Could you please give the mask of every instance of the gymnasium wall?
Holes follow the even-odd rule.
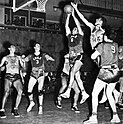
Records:
[[[0,29],[0,54],[3,55],[2,53],[5,51],[4,44],[8,42],[8,41],[12,43],[17,46],[17,53],[22,54],[31,49],[30,44],[30,40],[34,39],[35,40],[39,42],[41,44],[42,50],[43,51],[47,53],[52,56],[55,60],[55,62],[53,62],[49,61],[47,64],[47,71],[56,71],[58,69],[59,63],[61,60],[60,61],[60,56],[62,52],[63,50],[64,52],[63,35],[59,34],[60,33],[47,32],[43,31],[39,32],[28,31],[14,30],[4,29]]]

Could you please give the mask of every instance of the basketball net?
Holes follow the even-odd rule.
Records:
[[[13,12],[15,12],[19,10],[32,3],[35,1],[36,1],[37,5],[37,6],[36,10],[40,12],[46,12],[45,6],[47,1],[49,0],[30,0],[24,4],[19,7],[16,7],[16,0],[13,0],[13,8],[12,6]]]
[[[49,0],[36,0],[37,5],[37,9],[35,10],[42,12],[46,12],[45,6],[47,1]]]

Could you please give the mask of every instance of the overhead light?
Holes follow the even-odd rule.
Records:
[[[53,10],[56,12],[59,8],[58,6],[53,6]]]

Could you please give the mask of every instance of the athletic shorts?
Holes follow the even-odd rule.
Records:
[[[83,53],[79,53],[81,54],[71,57],[70,58],[69,60],[70,64],[74,64],[76,60],[78,60],[82,62],[83,64]]]
[[[115,83],[119,81],[120,76],[119,69],[117,68],[112,68],[114,67],[110,68],[101,68],[98,75],[98,78],[103,81],[107,83]]]
[[[20,80],[21,78],[20,74],[15,74],[13,75],[9,73],[8,72],[5,76],[5,80],[6,79],[13,83],[14,82],[17,80]]]
[[[44,75],[44,68],[37,68],[33,67],[32,69],[31,76],[37,79],[38,77],[39,79],[39,77]]]

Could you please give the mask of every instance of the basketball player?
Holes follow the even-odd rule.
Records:
[[[82,12],[81,14],[77,7],[77,4],[74,4],[72,1],[71,4],[77,13],[80,18],[91,30],[90,42],[91,44],[92,49],[94,49],[96,47],[98,43],[105,41],[106,42],[114,42],[112,40],[108,39],[106,35],[105,34],[105,30],[101,27],[104,27],[106,22],[105,18],[100,16],[97,18],[95,24],[93,24],[86,19],[82,14]]]
[[[81,102],[80,100],[81,105],[89,96],[86,92],[84,88],[83,83],[80,76],[80,69],[83,64],[83,36],[84,34],[82,30],[79,22],[77,18],[75,16],[74,11],[74,9],[70,15],[70,13],[68,14],[67,15],[65,27],[66,31],[66,35],[68,39],[69,43],[68,42],[69,48],[69,58],[70,64],[72,64],[73,65],[70,72],[70,79],[68,87],[65,93],[64,93],[60,95],[64,98],[69,98],[70,96],[71,87],[72,87],[74,80],[76,80],[79,87],[81,91],[82,97]],[[76,27],[73,28],[71,32],[69,25],[69,21],[71,14],[75,22],[76,26]]]
[[[25,58],[24,59],[25,63],[26,62],[30,61],[31,63],[32,68],[30,77],[28,85],[28,91],[29,99],[30,103],[27,109],[27,112],[30,112],[35,104],[35,102],[33,100],[33,96],[32,92],[33,88],[35,85],[38,80],[38,88],[39,104],[39,110],[38,114],[42,114],[42,110],[43,98],[44,92],[43,90],[44,80],[47,73],[45,73],[45,67],[44,65],[46,61],[51,60],[49,61],[54,61],[54,59],[48,55],[44,53],[41,52],[41,47],[39,43],[35,43],[34,48],[34,54],[29,55]]]
[[[117,113],[115,102],[115,100],[112,94],[115,88],[117,81],[118,83],[119,78],[118,57],[118,44],[114,42],[110,43],[108,42],[104,42],[99,44],[98,45],[95,52],[94,52],[91,57],[94,61],[99,55],[101,57],[100,70],[96,80],[94,86],[92,93],[92,116],[90,116],[89,120],[85,121],[84,120],[84,124],[88,124],[93,123],[95,124],[98,123],[97,116],[98,98],[98,96],[101,91],[105,86],[106,88],[106,95],[110,105],[113,112],[113,116],[111,120],[111,123],[119,123],[120,121],[119,117]]]
[[[118,101],[118,107],[119,105],[120,109],[123,109],[123,46],[119,46],[119,57],[118,55],[119,59],[119,64],[118,62],[120,71],[120,77],[119,81],[120,85],[120,95]]]
[[[23,86],[22,85],[20,72],[20,68],[23,67],[23,63],[21,57],[15,54],[16,48],[14,45],[11,45],[8,47],[9,53],[10,51],[9,55],[8,55],[4,57],[3,58],[1,62],[0,67],[4,66],[6,67],[5,82],[4,90],[4,94],[2,102],[2,109],[0,111],[0,117],[2,118],[6,118],[5,111],[5,109],[4,109],[7,98],[10,92],[10,89],[13,85],[17,91],[16,104],[15,102],[14,111],[13,109],[12,114],[16,117],[20,117],[20,115],[18,113],[18,107],[20,103],[22,95]]]
[[[59,93],[57,99],[57,106],[56,104],[57,108],[62,108],[61,101],[62,101],[62,97],[59,95],[62,94],[64,92],[67,87],[67,83],[69,79],[69,75],[70,69],[72,65],[70,65],[69,60],[69,54],[68,54],[64,56],[65,58],[65,60],[63,70],[61,74],[61,81],[62,85],[59,91]],[[74,98],[73,97],[74,101],[73,99],[72,110],[76,111],[74,112],[76,113],[80,113],[80,111],[77,106],[77,104],[79,96],[80,91],[78,87],[77,82],[74,80],[73,84],[71,88],[75,91]]]

